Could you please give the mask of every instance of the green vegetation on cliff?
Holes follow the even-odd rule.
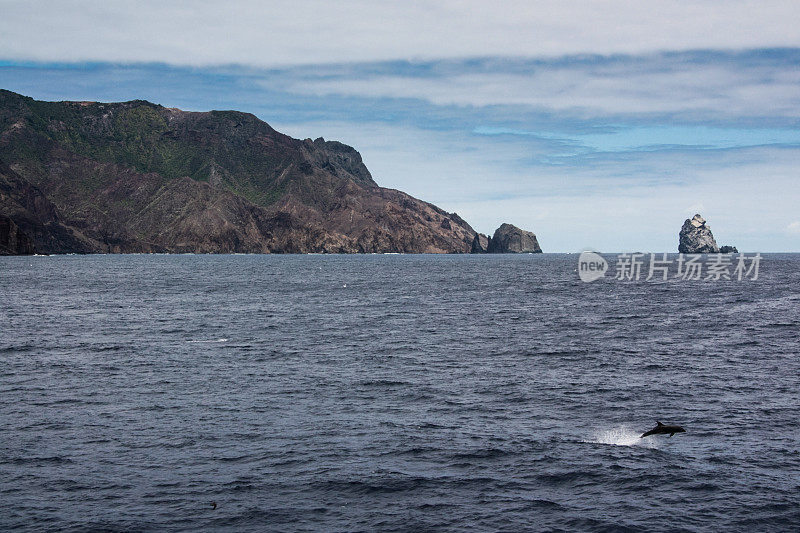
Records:
[[[357,151],[336,141],[294,139],[278,132],[251,114],[233,111],[189,112],[164,107],[141,100],[119,103],[77,102],[42,102],[0,89],[0,162],[7,164],[8,190],[0,209],[26,221],[17,227],[51,237],[32,240],[40,251],[162,251],[343,252],[404,251],[467,252],[475,232],[461,219],[402,193],[377,187]],[[31,186],[51,208],[44,219],[19,190]],[[44,230],[58,226],[58,233]]]

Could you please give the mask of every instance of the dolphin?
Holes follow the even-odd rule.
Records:
[[[662,434],[667,434],[671,437],[676,433],[686,432],[686,430],[682,427],[678,425],[665,425],[658,421],[657,422],[657,426],[641,435],[640,439],[651,435]]]

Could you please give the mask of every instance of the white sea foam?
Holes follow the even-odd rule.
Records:
[[[652,439],[640,439],[641,431],[636,431],[627,426],[618,426],[618,427],[595,431],[587,442],[620,446],[642,446],[650,448],[656,447],[656,441]]]

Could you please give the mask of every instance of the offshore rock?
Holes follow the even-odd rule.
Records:
[[[734,246],[725,245],[721,247],[720,248],[720,253],[726,253],[724,254],[731,253],[739,253],[737,248]]]
[[[503,223],[495,232],[489,241],[488,246],[488,253],[542,253],[536,236],[533,232],[526,231],[507,223]]]
[[[719,248],[716,243],[710,228],[706,223],[705,219],[699,214],[695,214],[693,218],[685,221],[679,233],[679,252],[695,254],[702,253],[719,253]]]

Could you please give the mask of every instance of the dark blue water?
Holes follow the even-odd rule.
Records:
[[[517,256],[83,256],[0,258],[0,529],[87,530],[371,531],[376,530],[797,530],[800,526],[800,255],[766,255],[758,281],[638,283],[606,280],[586,285],[577,279],[575,255]],[[658,421],[685,425],[685,435],[637,438]]]

